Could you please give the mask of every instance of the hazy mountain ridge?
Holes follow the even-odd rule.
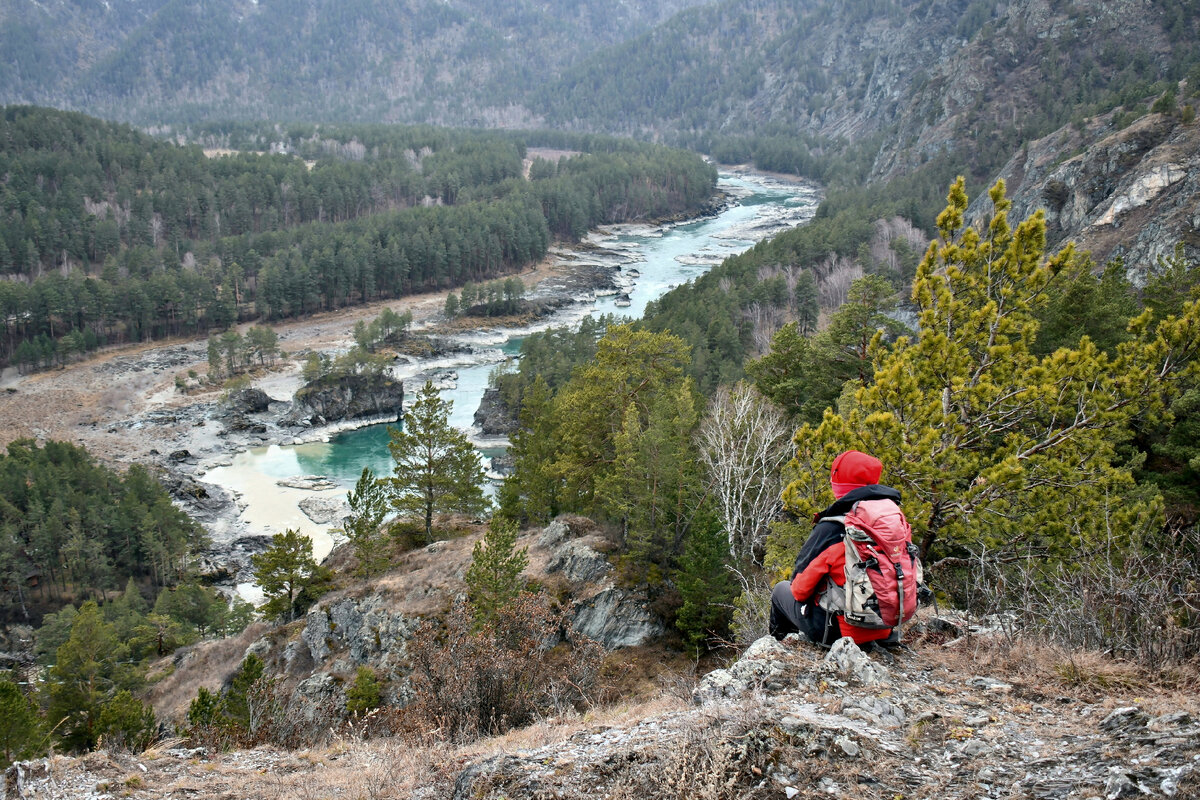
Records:
[[[627,133],[670,132],[706,136],[755,132],[794,132],[852,141],[882,137],[871,175],[878,179],[906,172],[945,151],[964,151],[964,145],[982,146],[983,152],[962,154],[974,167],[995,168],[1028,138],[1044,135],[1075,116],[1078,105],[1096,104],[1107,111],[1120,91],[1181,75],[1197,60],[1192,38],[1200,13],[1180,21],[1176,5],[1163,2],[1066,3],[1039,0],[992,3],[963,0],[866,0],[796,4],[749,0],[692,9],[624,46],[597,53],[534,96],[532,107],[551,123],[584,128],[603,127]],[[653,76],[670,75],[669,88],[659,93]]]
[[[1156,81],[1179,81],[1200,63],[1200,0],[1121,0],[1114,2],[1043,0],[804,0],[737,0],[701,5],[695,0],[623,3],[615,9],[596,0],[576,0],[565,7],[481,0],[383,2],[379,0],[301,0],[115,0],[104,4],[0,0],[1,100],[70,107],[107,117],[146,123],[220,117],[425,122],[494,126],[549,126],[638,135],[703,145],[715,136],[758,134],[817,137],[878,145],[869,175],[877,179],[903,174],[946,152],[961,156],[978,175],[990,175],[1026,141],[1044,136],[1072,119],[1138,102]]]
[[[76,108],[107,117],[140,121],[211,117],[263,117],[388,121],[407,120],[468,120],[480,107],[495,103],[502,109],[522,87],[597,47],[619,41],[654,24],[696,0],[622,3],[618,8],[590,0],[550,8],[533,2],[504,3],[493,0],[410,0],[396,5],[375,0],[282,2],[278,0],[118,0],[105,4],[6,0],[0,7],[0,20],[8,32],[0,41],[0,49],[8,56],[0,69],[6,87],[1,100]],[[494,111],[475,121],[496,122]]]

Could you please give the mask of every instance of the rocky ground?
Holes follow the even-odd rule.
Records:
[[[687,697],[677,689],[642,705],[563,716],[502,737],[462,746],[436,741],[364,740],[348,728],[321,747],[291,752],[271,748],[214,754],[172,741],[140,755],[100,752],[83,757],[41,759],[8,770],[6,798],[295,798],[299,797],[478,798],[866,798],[884,800],[1007,798],[1200,798],[1200,703],[1192,691],[1132,686],[1112,693],[1089,683],[1070,685],[1055,678],[1055,663],[997,670],[978,656],[1003,644],[985,635],[965,635],[965,622],[927,620],[909,650],[866,655],[846,639],[827,652],[806,644],[759,639],[730,667],[707,674]]]

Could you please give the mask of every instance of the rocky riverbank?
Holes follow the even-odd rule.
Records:
[[[299,357],[278,361],[273,369],[253,376],[254,394],[230,397],[206,384],[207,356],[205,341],[142,344],[106,352],[63,369],[23,376],[9,370],[1,378],[0,445],[18,438],[69,440],[81,444],[102,460],[118,466],[136,462],[161,467],[178,501],[207,527],[214,544],[205,564],[212,577],[245,576],[246,553],[263,547],[265,533],[293,525],[315,539],[318,556],[328,552],[333,543],[329,531],[339,514],[332,499],[340,490],[277,487],[273,479],[238,466],[241,455],[255,448],[322,441],[347,428],[396,420],[395,403],[385,400],[377,415],[356,416],[342,398],[348,418],[330,411],[330,403],[301,409],[292,400],[303,385]],[[492,320],[490,327],[462,330],[442,317],[446,293],[436,293],[348,309],[274,325],[281,348],[294,356],[316,351],[337,355],[352,346],[354,323],[375,318],[384,308],[413,313],[413,352],[399,353],[391,372],[398,381],[412,383],[431,379],[438,386],[453,385],[455,365],[497,363],[508,357],[496,347],[508,338],[555,325],[572,324],[592,310],[592,304],[628,292],[639,282],[637,246],[629,237],[656,238],[683,219],[659,226],[635,225],[592,233],[576,246],[556,246],[545,261],[519,277],[529,289],[529,314],[520,319]],[[812,208],[761,206],[719,237],[755,241],[801,220]],[[683,257],[709,263],[722,258],[726,247],[719,243]],[[736,194],[750,192],[743,184],[717,200],[707,213],[719,213]],[[776,185],[772,178],[755,179],[765,186]],[[223,470],[228,479],[222,488],[217,479]]]

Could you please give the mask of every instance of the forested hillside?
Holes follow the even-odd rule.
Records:
[[[8,177],[0,186],[0,306],[6,323],[2,355],[32,368],[57,362],[102,343],[205,333],[251,316],[275,319],[501,276],[541,259],[553,237],[572,240],[599,223],[652,219],[699,208],[711,195],[716,173],[697,156],[665,148],[593,137],[552,136],[576,147],[565,158],[533,164],[530,181],[524,178],[525,137],[423,128],[266,128],[261,133],[201,131],[196,136],[242,141],[269,136],[279,153],[247,153],[210,158],[197,146],[181,146],[148,137],[130,127],[76,114],[13,106],[0,117],[0,170]]]
[[[957,154],[977,178],[985,181],[1024,142],[1086,117],[1123,106],[1127,112],[1191,76],[1187,92],[1196,92],[1200,10],[1195,0],[1064,4],[1039,0],[831,0],[791,3],[767,0],[622,4],[618,10],[583,1],[553,8],[479,0],[292,4],[214,0],[198,4],[143,0],[106,4],[6,0],[0,8],[0,50],[8,55],[0,67],[0,101],[51,104],[146,123],[227,118],[320,119],[562,127],[659,137],[707,150],[731,161],[754,159],[764,168],[828,173],[830,156],[850,148],[851,159],[837,168],[859,179],[900,175],[945,152]]]
[[[491,0],[408,0],[400,3],[371,0],[258,0],[119,0],[115,2],[4,0],[0,9],[0,103],[33,103],[82,109],[106,117],[146,122],[220,117],[355,121],[435,121],[489,125],[528,121],[528,113],[516,106],[526,91],[588,53],[641,32],[698,0],[622,3],[617,14],[608,3],[584,0],[549,5]]]

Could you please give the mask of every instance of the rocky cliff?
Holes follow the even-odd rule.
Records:
[[[1022,219],[1040,208],[1047,212],[1047,243],[1052,249],[1070,240],[1091,253],[1098,264],[1120,257],[1139,280],[1160,256],[1171,256],[1178,243],[1192,259],[1200,257],[1200,124],[1182,124],[1176,117],[1154,113],[1117,130],[1112,113],[1089,121],[1085,126],[1069,126],[1034,142],[1010,159],[1001,172],[1013,205],[1010,220]],[[978,220],[991,213],[990,201],[983,197],[974,199],[968,215]]]
[[[382,375],[375,376],[359,375],[326,376],[305,386],[296,393],[291,407],[279,424],[305,427],[321,425],[343,420],[386,416],[398,420],[402,415],[404,393],[402,383]]]

